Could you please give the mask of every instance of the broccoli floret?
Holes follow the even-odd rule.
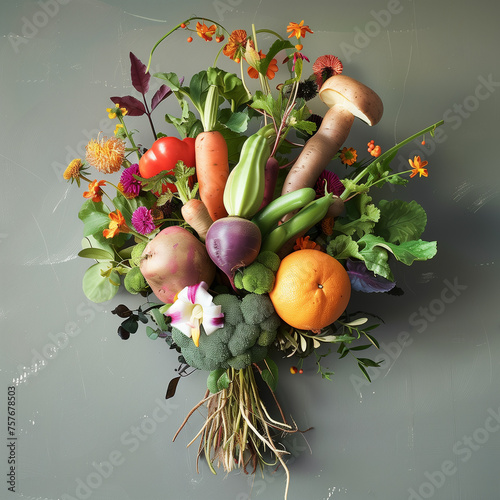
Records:
[[[255,294],[264,294],[268,293],[273,289],[275,280],[275,275],[279,267],[281,261],[277,254],[269,251],[264,251],[257,256],[256,260],[246,267],[241,269],[235,276],[234,281],[237,288],[242,289]]]
[[[139,267],[132,267],[125,276],[124,281],[124,285],[127,291],[132,294],[137,294],[148,289],[148,284],[144,278],[141,272]]]
[[[257,256],[256,261],[262,264],[268,268],[275,273],[276,273],[280,265],[281,261],[280,257],[276,253],[269,251],[263,251]]]
[[[208,371],[212,371],[221,368],[228,368],[227,359],[232,356],[229,350],[228,345],[234,331],[235,327],[231,325],[224,325],[224,327],[217,330],[208,336],[204,333],[203,328],[200,333],[199,345],[197,348],[191,338],[186,336],[178,329],[172,327],[172,340],[179,346],[187,364],[195,368]]]
[[[256,325],[249,325],[245,323],[240,323],[235,327],[235,331],[229,342],[228,346],[233,356],[237,356],[243,353],[249,349],[255,344],[261,333],[260,328]]]
[[[274,340],[281,321],[274,310],[271,301],[267,295],[248,294],[242,299],[234,295],[222,294],[214,297],[213,302],[221,307],[224,318],[224,326],[216,330],[208,336],[201,327],[199,346],[195,347],[194,341],[175,328],[172,328],[172,339],[181,350],[183,356],[188,364],[192,367],[211,372],[218,370],[218,374],[231,367],[238,370],[263,360],[267,356],[268,348]],[[215,386],[212,376],[208,389],[213,390]]]
[[[244,321],[249,324],[260,324],[270,317],[274,313],[275,313],[273,305],[269,297],[265,295],[249,294],[241,300],[241,309]]]

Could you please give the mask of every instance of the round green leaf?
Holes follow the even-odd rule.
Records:
[[[110,271],[111,267],[110,262],[99,262],[88,268],[84,275],[82,283],[84,292],[87,298],[95,303],[99,303],[107,301],[114,297],[118,291],[120,280],[119,274],[114,269]]]

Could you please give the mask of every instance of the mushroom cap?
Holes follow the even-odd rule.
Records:
[[[349,110],[355,116],[372,126],[379,122],[383,113],[383,104],[379,96],[372,90],[368,87],[354,79],[345,75],[334,75],[326,80],[319,90],[319,95],[322,101],[330,107],[339,105]]]

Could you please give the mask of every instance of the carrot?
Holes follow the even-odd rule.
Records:
[[[201,240],[204,242],[209,228],[213,222],[204,203],[200,199],[192,198],[185,203],[181,208],[181,212],[184,219],[196,232]]]
[[[202,132],[196,137],[195,147],[196,173],[199,186],[199,194],[201,199],[205,205],[212,220],[212,222],[228,215],[224,206],[223,199],[224,190],[229,173],[228,150],[226,142],[222,134],[218,131],[211,130]]]

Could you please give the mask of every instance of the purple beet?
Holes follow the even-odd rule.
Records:
[[[246,219],[234,216],[229,216],[217,220],[210,227],[206,236],[205,245],[208,253],[211,259],[215,264],[229,279],[234,290],[236,290],[234,283],[234,277],[235,273],[238,268],[247,266],[253,262],[259,253],[261,245],[261,234],[259,228],[252,222]]]

